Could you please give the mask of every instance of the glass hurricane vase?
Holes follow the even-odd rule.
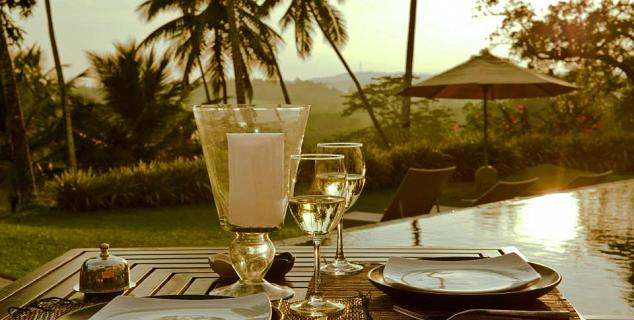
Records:
[[[241,279],[230,285],[214,289],[210,294],[228,296],[241,296],[264,292],[273,300],[289,298],[294,294],[291,288],[270,283],[263,279],[273,260],[276,249],[267,234],[277,230],[283,225],[288,202],[289,190],[288,182],[290,176],[296,169],[291,168],[290,155],[300,152],[310,106],[290,105],[200,105],[193,109],[207,169],[211,183],[212,191],[221,226],[226,230],[235,232],[236,237],[228,248],[233,268]]]

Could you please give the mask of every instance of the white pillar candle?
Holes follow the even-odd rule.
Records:
[[[231,225],[250,228],[273,227],[280,225],[283,221],[286,202],[284,175],[284,133],[227,133],[228,144],[229,196],[227,220]]]

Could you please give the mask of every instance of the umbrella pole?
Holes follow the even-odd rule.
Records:
[[[488,135],[487,131],[488,122],[487,101],[488,96],[489,86],[485,85],[483,86],[482,86],[484,98],[483,100],[484,118],[483,134],[484,136],[484,165],[487,166],[489,165],[488,156]]]

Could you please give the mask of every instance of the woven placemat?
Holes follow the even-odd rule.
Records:
[[[8,319],[13,320],[55,320],[66,314],[79,309],[90,306],[96,303],[83,303],[72,300],[70,300],[59,298],[47,298],[45,299],[39,300],[21,308],[9,308],[9,314],[10,314]]]
[[[465,306],[455,305],[456,306],[446,305],[441,308],[439,308],[424,301],[412,301],[408,302],[400,301],[395,301],[390,297],[378,289],[368,280],[367,275],[370,270],[380,264],[364,264],[364,270],[358,274],[339,277],[321,274],[321,289],[325,296],[332,299],[337,298],[354,297],[358,297],[360,292],[364,293],[369,299],[368,312],[372,320],[391,319],[411,319],[393,310],[394,303],[410,307],[415,307],[416,312],[421,312],[427,315],[431,318],[447,317],[459,311],[465,310]],[[557,289],[554,289],[538,299],[531,300],[511,308],[507,305],[503,307],[510,309],[535,310],[569,311],[570,316],[569,320],[579,320],[580,318],[573,306],[561,294]],[[480,306],[482,307],[493,308],[498,307],[493,300],[491,306]],[[313,284],[312,279],[308,290],[312,290]]]
[[[351,298],[334,298],[329,300],[336,302],[343,303],[346,307],[344,311],[336,315],[328,317],[328,319],[337,320],[371,320],[371,318],[367,316],[364,306],[364,298],[360,297],[353,297]],[[278,308],[284,315],[284,320],[295,320],[312,319],[310,318],[302,317],[293,313],[288,307],[295,301],[284,301],[279,303]]]
[[[81,303],[76,301],[57,298],[49,298],[37,301],[27,306],[20,308],[12,308],[8,319],[13,320],[55,320],[67,314],[80,309],[94,305],[96,303]],[[365,297],[358,297],[331,299],[334,301],[342,303],[346,305],[346,309],[341,313],[328,319],[337,320],[371,320],[366,315],[364,305],[367,301]],[[288,307],[294,302],[284,301],[280,301],[277,306],[284,316],[283,320],[301,320],[306,318],[296,315]]]

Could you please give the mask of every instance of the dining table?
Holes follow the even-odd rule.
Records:
[[[110,253],[127,260],[130,270],[130,280],[136,282],[135,287],[125,291],[124,295],[139,297],[170,295],[204,295],[224,280],[210,268],[209,258],[228,251],[226,247],[150,247],[146,248],[111,248]],[[328,298],[351,302],[352,310],[352,299],[363,298],[363,312],[356,316],[352,314],[340,315],[339,319],[412,319],[393,310],[394,304],[399,304],[398,298],[393,298],[374,287],[367,277],[368,270],[385,262],[391,257],[420,258],[493,258],[512,252],[521,253],[514,247],[485,248],[402,247],[346,247],[347,259],[362,263],[366,269],[358,275],[338,277],[325,275],[321,276],[321,289]],[[38,302],[59,298],[80,304],[85,303],[83,294],[72,289],[78,283],[80,268],[85,260],[99,255],[99,248],[79,248],[70,250],[0,290],[0,319],[58,319],[36,308],[36,314],[45,314],[40,318],[21,318],[20,314],[38,306]],[[292,287],[295,291],[294,300],[303,298],[313,284],[313,249],[309,246],[278,246],[276,252],[291,252],[295,257],[295,262],[291,270],[278,283]],[[530,310],[539,304],[541,310],[569,311],[569,319],[581,319],[575,307],[555,288],[538,299],[517,302],[514,308]],[[334,256],[335,247],[322,247],[322,256],[328,260]],[[442,312],[454,312],[460,309],[461,305],[455,305],[456,310],[447,310]],[[417,301],[422,305],[431,303],[427,301]]]

